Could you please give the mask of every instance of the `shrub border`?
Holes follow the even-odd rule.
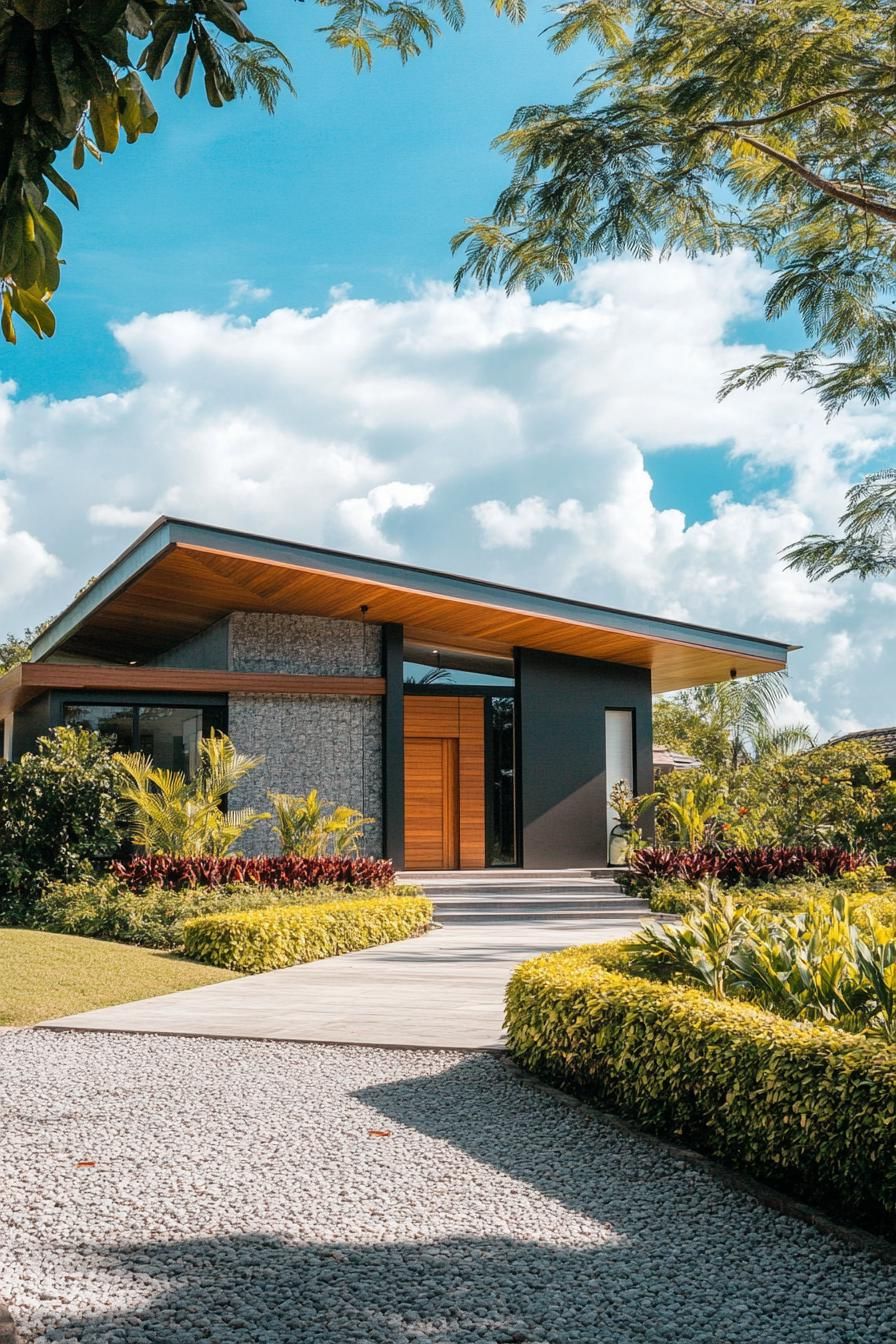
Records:
[[[510,1057],[526,1072],[604,1112],[608,1106],[639,1132],[649,1132],[672,1146],[695,1144],[710,1162],[728,1163],[748,1180],[785,1192],[795,1205],[813,1199],[831,1216],[872,1230],[891,1225],[892,1211],[865,1180],[862,1197],[850,1199],[849,1165],[837,1164],[838,1177],[825,1179],[818,1166],[819,1150],[797,1144],[787,1160],[772,1164],[753,1161],[763,1143],[761,1129],[747,1124],[742,1142],[737,1142],[738,1085],[734,1089],[734,1109],[720,1127],[712,1120],[713,1089],[724,1088],[730,1067],[708,1080],[708,1087],[688,1087],[687,1069],[729,1037],[728,1065],[745,1051],[745,1067],[752,1082],[751,1066],[788,1048],[787,1034],[793,1034],[794,1068],[808,1061],[810,1072],[832,1068],[835,1084],[852,1086],[846,1057],[854,1050],[866,1056],[867,1086],[873,1086],[878,1067],[889,1077],[896,1061],[883,1044],[849,1035],[822,1024],[788,1022],[756,1006],[738,1001],[718,1002],[693,987],[655,981],[631,971],[627,964],[632,938],[553,951],[518,965],[507,986],[505,1026]],[[662,1048],[677,1037],[682,1066],[666,1069],[666,1081],[631,1059],[639,1048]],[[767,1040],[751,1040],[750,1020],[768,1019]],[[770,1139],[789,1137],[785,1115],[783,1125],[770,1111]],[[689,1008],[698,1044],[697,1056],[686,1051]],[[613,1023],[631,1028],[619,1046],[614,1044]],[[782,1084],[792,1104],[796,1086],[795,1074]],[[847,1160],[857,1137],[852,1132],[845,1156]],[[877,1138],[878,1157],[889,1151]],[[828,1037],[830,1063],[823,1061]]]

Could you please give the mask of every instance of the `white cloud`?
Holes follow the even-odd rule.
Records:
[[[343,500],[338,506],[339,512],[349,531],[357,537],[358,541],[376,554],[395,557],[401,555],[401,546],[387,541],[378,524],[394,509],[420,508],[427,504],[434,489],[432,483],[410,484],[399,480],[374,487],[364,496]]]
[[[143,529],[149,526],[157,515],[151,510],[137,510],[124,505],[102,504],[90,505],[88,512],[88,518],[90,522],[99,526],[112,528]]]
[[[229,281],[229,294],[228,305],[229,309],[235,309],[249,303],[259,303],[269,298],[272,291],[268,288],[256,286],[246,279],[240,278]]]
[[[528,296],[473,292],[457,298],[445,285],[428,285],[400,303],[358,299],[339,286],[326,312],[277,309],[259,318],[179,312],[139,316],[113,330],[133,370],[129,389],[64,401],[17,398],[11,384],[0,385],[0,461],[10,513],[0,523],[0,546],[18,546],[20,558],[0,570],[0,623],[31,622],[55,610],[156,514],[171,513],[325,545],[356,549],[684,619],[807,643],[795,660],[794,694],[823,727],[846,709],[869,721],[893,717],[878,663],[858,656],[826,675],[832,635],[844,634],[852,651],[869,647],[892,585],[814,584],[780,566],[779,549],[806,532],[835,526],[846,486],[891,439],[895,420],[887,409],[851,408],[829,424],[814,399],[785,384],[716,401],[724,372],[762,352],[733,335],[737,321],[755,316],[767,278],[747,257],[698,261],[604,262],[584,269],[570,299],[533,303]],[[653,485],[653,463],[684,445],[695,451],[667,460],[706,477],[665,485],[660,506]],[[744,465],[745,480],[707,497],[725,455]],[[237,302],[258,300],[250,281],[238,281]]]

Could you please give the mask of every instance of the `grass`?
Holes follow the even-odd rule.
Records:
[[[89,938],[11,928],[0,928],[0,1026],[20,1026],[75,1013],[173,992],[237,977],[231,972],[194,963],[168,953]]]

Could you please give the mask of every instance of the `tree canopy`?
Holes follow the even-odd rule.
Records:
[[[709,684],[657,699],[654,704],[654,739],[657,743],[696,756],[707,770],[722,773],[750,763],[802,751],[814,744],[812,734],[805,725],[792,724],[781,726],[776,723],[776,710],[787,696],[787,679],[784,673],[768,673],[759,676]]]
[[[198,71],[206,99],[215,108],[253,90],[268,111],[274,110],[280,91],[293,89],[290,60],[277,46],[252,32],[245,19],[250,0],[0,0],[0,329],[7,342],[16,340],[16,315],[40,337],[53,335],[56,320],[48,302],[59,285],[63,225],[50,199],[60,195],[77,208],[78,196],[58,157],[70,148],[73,170],[81,170],[89,155],[97,159],[116,150],[122,135],[129,144],[156,130],[159,118],[145,85],[174,70],[174,90],[181,99],[190,94]],[[356,71],[370,66],[375,49],[395,51],[403,63],[433,43],[441,19],[451,28],[461,27],[465,14],[460,0],[317,0],[330,11],[321,30],[330,46],[350,53]],[[490,0],[495,11],[516,20],[524,15],[524,0]]]
[[[852,573],[863,579],[884,576],[896,570],[896,469],[888,469],[867,476],[847,492],[847,508],[839,519],[842,536],[810,534],[783,551],[788,568],[801,570],[814,580],[825,577],[832,582]]]
[[[756,386],[779,374],[814,389],[831,414],[854,396],[872,404],[891,395],[896,385],[896,135],[896,66],[893,5],[874,0],[569,0],[559,6],[549,41],[560,52],[582,40],[596,53],[575,97],[568,104],[523,106],[497,144],[512,162],[512,178],[489,215],[466,224],[453,241],[466,254],[457,276],[514,287],[570,279],[578,262],[598,254],[719,253],[743,246],[776,272],[765,302],[769,320],[796,307],[809,343],[796,353],[769,354],[750,367],[733,371],[723,390]]]

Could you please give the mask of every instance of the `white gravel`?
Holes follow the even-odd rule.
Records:
[[[493,1058],[344,1047],[139,1036],[22,1032],[0,1035],[0,1287],[25,1340],[120,1344],[393,1344],[413,1341],[496,1344],[892,1344],[896,1337],[896,1269],[725,1188],[711,1176],[525,1085]]]

